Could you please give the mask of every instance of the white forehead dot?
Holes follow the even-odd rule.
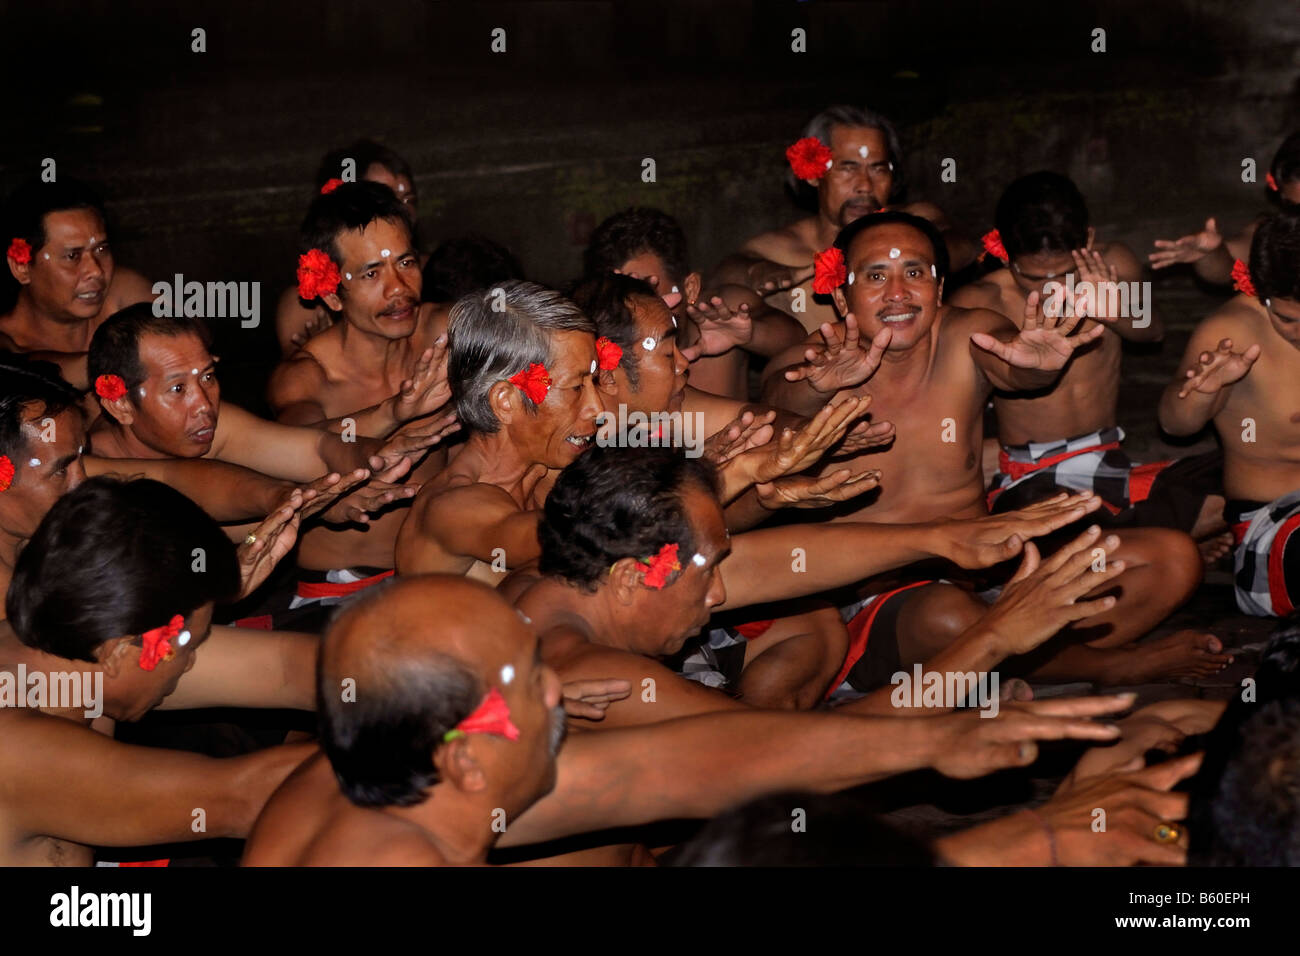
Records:
[[[896,259],[900,257],[901,253],[898,248],[891,248],[889,251],[889,259]]]
[[[850,285],[854,284],[855,276],[854,272],[849,272],[847,279],[848,284]]]
[[[31,458],[28,463],[29,467],[40,467],[42,463],[41,459],[37,458]]]
[[[869,154],[869,148],[864,145],[859,147],[858,152],[861,158],[866,159]]]
[[[177,636],[177,645],[183,647],[191,640],[191,632],[188,630],[182,630]]]
[[[500,671],[500,680],[503,685],[509,685],[513,680],[515,676],[515,668],[510,664],[505,664]]]
[[[390,257],[391,253],[389,249],[381,249],[381,257],[386,258]]]
[[[707,560],[701,553],[695,553],[691,559],[693,564],[698,567],[705,567]]]
[[[675,294],[679,293],[679,288],[675,285],[671,287],[671,293]]]
[[[933,263],[930,268],[931,273],[932,277],[937,279],[937,268]]]
[[[93,236],[91,236],[89,240],[89,245],[93,245],[97,243],[97,237]]]
[[[590,373],[593,374],[597,371],[597,360],[592,360],[590,368]]]
[[[194,375],[198,375],[200,370],[197,368],[192,368],[191,370],[191,374]]]
[[[396,188],[397,192],[401,193],[406,191],[406,187],[404,183],[398,182]]]
[[[48,253],[43,253],[43,257],[46,261],[50,259],[50,254]]]
[[[351,281],[352,279],[352,274],[349,272],[344,274],[346,280]]]
[[[655,337],[646,337],[641,344],[643,349],[647,351],[653,351],[657,343]]]

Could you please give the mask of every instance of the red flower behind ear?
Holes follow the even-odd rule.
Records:
[[[320,190],[320,195],[326,195],[331,193],[341,185],[342,185],[344,181],[338,178],[331,178],[324,183]]]
[[[318,249],[313,249],[300,256],[297,274],[299,295],[302,299],[310,301],[322,296],[336,292],[341,279],[338,267],[326,253]]]
[[[623,349],[607,337],[602,336],[596,340],[596,348],[598,356],[598,369],[603,370],[610,370],[618,366],[623,354]]]
[[[501,736],[510,741],[517,741],[520,736],[520,730],[511,722],[509,707],[499,689],[493,687],[474,711],[458,724],[454,730],[465,734],[480,733]],[[445,736],[450,737],[454,731]]]
[[[636,562],[637,569],[644,572],[644,582],[647,587],[659,590],[664,587],[670,574],[681,569],[678,559],[679,544],[671,543],[663,546],[656,555],[645,562]]]
[[[833,246],[816,254],[814,258],[814,275],[812,285],[813,293],[827,294],[842,285],[847,280],[847,271],[843,252],[837,247]]]
[[[1257,293],[1250,276],[1249,269],[1245,262],[1238,259],[1234,263],[1231,274],[1234,289],[1252,297],[1257,297]]]
[[[1006,265],[1009,261],[1009,257],[1003,244],[998,230],[995,229],[983,235],[981,240],[986,253],[992,255],[1000,260]]]
[[[11,485],[15,472],[14,466],[8,456],[0,455],[0,492],[7,491]]]
[[[1268,189],[1274,192],[1278,192],[1279,188],[1271,172],[1266,174],[1266,182]]]
[[[139,666],[146,671],[153,671],[159,662],[170,660],[173,652],[170,642],[180,633],[184,624],[184,618],[178,614],[173,616],[167,625],[146,631],[142,634],[142,648],[139,660]]]
[[[508,379],[509,383],[521,389],[528,398],[536,405],[542,404],[545,399],[551,384],[551,379],[547,370],[544,365],[537,363],[531,363],[527,370],[515,374]]]
[[[25,239],[19,238],[13,238],[7,252],[7,256],[18,264],[25,264],[30,263],[32,256],[32,251],[30,245]]]
[[[825,176],[832,164],[833,158],[831,150],[818,139],[813,137],[804,137],[786,149],[785,155],[795,176],[802,180],[818,180]]]
[[[123,397],[127,390],[123,379],[115,373],[97,376],[94,384],[95,394],[105,401],[114,401]]]

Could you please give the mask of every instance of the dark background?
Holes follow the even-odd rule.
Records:
[[[262,328],[244,331],[232,319],[216,330],[236,399],[254,404],[260,375],[276,357],[270,333],[276,296],[293,281],[295,231],[312,193],[312,176],[323,151],[368,134],[407,156],[417,172],[423,246],[472,230],[502,241],[520,256],[530,276],[556,284],[574,275],[588,231],[607,214],[633,203],[660,206],[683,221],[696,268],[707,268],[744,238],[799,214],[782,189],[783,151],[811,115],[834,101],[868,105],[895,119],[903,135],[911,198],[935,201],[976,235],[988,229],[999,190],[1015,175],[1046,166],[1071,174],[1088,196],[1099,232],[1146,252],[1152,237],[1185,233],[1212,213],[1234,226],[1265,209],[1262,178],[1275,148],[1296,123],[1300,97],[1300,6],[1262,2],[906,3],[769,0],[281,4],[240,1],[187,6],[98,1],[3,4],[0,60],[7,75],[0,186],[5,191],[54,156],[60,175],[89,179],[108,197],[117,261],[155,278],[262,281]],[[1259,184],[1241,183],[1241,160],[1257,160]],[[490,31],[507,30],[507,53],[490,53]],[[641,182],[641,159],[656,159],[657,183]],[[957,182],[939,181],[944,157],[957,160]],[[194,27],[206,29],[207,53],[190,52]],[[793,28],[807,30],[807,53],[791,52]],[[1106,29],[1106,53],[1090,52],[1094,27]],[[1185,273],[1159,279],[1194,290]]]

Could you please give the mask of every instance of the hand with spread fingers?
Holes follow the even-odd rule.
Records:
[[[1062,493],[1015,511],[971,519],[956,519],[941,523],[938,528],[942,543],[935,551],[965,569],[987,568],[1020,555],[1027,541],[1050,533],[1096,511],[1101,505],[1101,499],[1090,492],[1072,494]]]
[[[803,381],[818,393],[833,394],[842,389],[853,388],[867,381],[878,369],[893,333],[888,327],[882,328],[868,344],[862,341],[857,321],[853,313],[848,313],[843,323],[836,325],[825,323],[819,329],[825,344],[809,346],[804,353],[805,363],[786,369],[783,374],[786,380],[792,382]]]

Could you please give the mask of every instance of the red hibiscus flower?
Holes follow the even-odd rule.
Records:
[[[114,401],[123,397],[127,390],[123,379],[115,374],[99,375],[94,384],[95,392],[98,397],[107,401]]]
[[[15,472],[14,466],[8,456],[0,455],[0,492],[7,491],[12,482]]]
[[[1278,192],[1279,188],[1271,172],[1266,174],[1266,184],[1269,189],[1274,192]]]
[[[318,297],[336,292],[341,279],[338,267],[326,253],[318,249],[313,249],[300,256],[297,274],[299,295],[302,299],[310,301]]]
[[[1234,289],[1238,291],[1253,297],[1257,295],[1256,290],[1251,279],[1248,266],[1243,261],[1238,259],[1234,263],[1231,273]]]
[[[519,740],[520,730],[511,722],[509,707],[499,689],[493,686],[476,709],[456,726],[455,731],[449,733],[444,739],[457,731],[463,734],[480,733],[497,735],[512,741]]]
[[[167,625],[146,631],[142,634],[142,648],[138,664],[143,670],[152,671],[160,661],[170,660],[173,652],[170,642],[179,634],[183,627],[184,618],[178,614],[173,616]]]
[[[321,187],[320,192],[321,195],[326,195],[331,193],[341,185],[342,185],[344,181],[338,178],[331,178]]]
[[[32,257],[32,253],[30,245],[25,239],[19,238],[13,238],[7,252],[8,257],[18,264],[25,264],[30,263]]]
[[[623,349],[607,337],[602,336],[596,340],[596,348],[598,355],[598,369],[603,370],[610,370],[618,366],[621,360]]]
[[[1009,257],[1003,244],[998,230],[995,229],[983,235],[981,240],[986,253],[992,255],[1000,260],[1005,264],[1009,262]]]
[[[826,294],[841,286],[847,280],[847,271],[843,252],[837,247],[831,247],[816,254],[814,258],[814,273],[812,288],[815,293]]]
[[[825,176],[832,163],[832,154],[830,149],[815,137],[804,137],[786,149],[785,155],[795,176],[802,180],[818,180]]]
[[[644,582],[646,586],[658,590],[664,587],[670,574],[681,569],[681,565],[677,558],[679,546],[675,543],[663,545],[656,555],[645,562],[637,562],[637,569],[644,572]]]
[[[521,389],[528,398],[535,404],[540,405],[545,399],[551,384],[551,379],[547,370],[544,365],[537,363],[531,363],[526,371],[517,373],[508,379],[509,383]]]

